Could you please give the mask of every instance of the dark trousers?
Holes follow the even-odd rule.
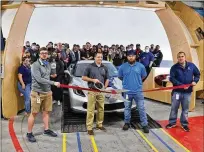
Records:
[[[53,99],[53,100],[60,101],[62,100],[62,89],[60,88],[55,87],[57,86],[51,86],[52,93]]]
[[[145,78],[144,80],[143,78],[143,83],[145,81],[148,76],[150,72],[152,67],[146,66],[148,67],[145,67],[147,75]]]
[[[60,88],[56,88],[58,87],[51,85],[52,94],[53,98],[53,100],[60,101],[62,101],[62,97],[63,93],[62,91],[64,91]],[[62,83],[63,76],[59,75],[58,77],[53,79],[53,78],[50,79],[53,81]]]

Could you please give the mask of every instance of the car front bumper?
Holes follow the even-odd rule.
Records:
[[[69,93],[71,109],[74,111],[79,112],[87,112],[87,104],[88,98],[86,94],[85,97],[83,97],[74,93],[73,90],[74,89],[69,89]],[[104,111],[105,113],[120,112],[124,112],[124,101],[120,100],[112,100],[112,101],[107,99],[106,97],[105,99],[104,107]],[[132,107],[136,107],[135,106],[134,102]]]

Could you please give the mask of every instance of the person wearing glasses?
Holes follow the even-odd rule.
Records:
[[[32,64],[31,69],[32,82],[31,89],[31,114],[29,115],[28,122],[28,131],[27,135],[28,141],[32,142],[36,142],[36,140],[32,132],[33,127],[35,118],[40,111],[42,111],[43,116],[44,128],[44,134],[52,137],[56,137],[57,135],[56,133],[49,129],[49,114],[52,110],[52,96],[51,85],[53,85],[57,87],[61,87],[59,82],[52,81],[50,80],[51,70],[51,66],[48,60],[48,52],[47,48],[43,47],[40,49],[39,58],[37,61]]]
[[[192,84],[192,86],[181,89],[176,89],[172,91],[171,108],[171,110],[169,118],[169,123],[166,127],[167,129],[171,128],[176,127],[176,125],[178,110],[181,103],[182,112],[180,117],[181,127],[185,130],[183,131],[189,132],[190,130],[188,126],[188,115],[189,105],[191,97],[191,93],[193,90],[193,85],[194,87],[199,80],[200,78],[200,73],[198,69],[195,64],[186,61],[186,54],[183,52],[179,52],[177,55],[178,63],[177,63],[171,67],[170,74],[170,80],[173,84],[173,86],[177,86],[187,84]]]
[[[31,106],[30,98],[31,88],[31,74],[30,61],[30,57],[23,57],[22,59],[22,63],[20,67],[18,69],[18,84],[17,82],[18,89],[22,94],[24,98],[25,110],[27,116],[30,112]]]

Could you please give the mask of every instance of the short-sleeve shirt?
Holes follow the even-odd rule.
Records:
[[[145,53],[147,52],[143,52],[140,56],[140,63],[142,63],[145,67],[149,66],[150,62],[153,61],[154,61],[154,56],[151,52]]]
[[[24,83],[26,84],[24,85],[29,84],[30,84],[32,80],[31,73],[31,68],[26,67],[23,65],[21,65],[18,69],[18,73],[21,74],[22,74],[22,78]]]
[[[97,79],[105,85],[105,82],[108,78],[109,80],[109,77],[108,70],[106,66],[102,64],[99,66],[97,66],[95,62],[91,64],[86,68],[86,70],[84,72],[83,76],[86,76],[92,79]],[[92,82],[88,82],[88,87],[93,89],[97,89],[94,87],[94,83]]]
[[[120,68],[119,69],[118,76],[119,78],[123,78],[122,82],[123,88],[128,90],[130,91],[126,93],[128,94],[134,94],[140,91],[142,91],[142,78],[146,77],[147,75],[145,67],[141,63],[137,62],[132,65],[127,62],[123,64],[122,64]]]

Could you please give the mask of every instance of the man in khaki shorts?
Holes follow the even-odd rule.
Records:
[[[28,130],[27,137],[30,142],[36,142],[36,140],[32,133],[32,130],[34,125],[34,121],[37,114],[42,111],[43,113],[44,130],[44,134],[54,137],[58,135],[49,129],[49,114],[52,110],[52,98],[51,85],[55,85],[56,87],[60,87],[60,83],[58,82],[50,81],[51,68],[49,62],[47,61],[48,57],[48,52],[46,48],[42,47],[40,50],[39,59],[35,62],[32,64],[31,69],[32,80],[31,103],[31,113],[28,119]]]
[[[94,116],[95,106],[97,107],[96,122],[96,129],[100,129],[101,130],[106,131],[102,124],[104,119],[104,95],[98,92],[88,92],[88,100],[87,115],[86,124],[89,136],[90,135],[94,135],[93,128],[93,124]],[[97,84],[102,83],[106,89],[108,86],[109,81],[108,78],[108,71],[107,67],[102,64],[103,54],[98,52],[95,56],[95,62],[89,65],[85,71],[83,76],[82,78],[83,80],[88,82],[88,84],[89,88],[94,89],[96,89],[94,83],[97,85]]]

